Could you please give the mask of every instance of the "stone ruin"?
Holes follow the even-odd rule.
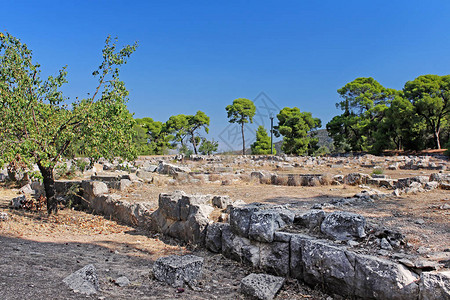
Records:
[[[232,203],[228,197],[207,195],[189,195],[180,191],[168,194],[160,194],[158,210],[152,212],[146,203],[130,204],[105,193],[99,193],[108,189],[97,187],[102,184],[92,181],[84,184],[92,187],[85,189],[85,197],[97,212],[108,212],[116,218],[129,224],[142,226],[172,237],[184,242],[202,246],[211,251],[249,265],[258,270],[278,276],[294,278],[331,293],[350,298],[377,299],[449,299],[450,272],[445,270],[438,271],[439,265],[429,269],[422,269],[405,259],[393,260],[352,248],[367,237],[367,223],[363,216],[347,212],[336,212],[328,213],[321,210],[295,211],[284,205]],[[390,232],[380,239],[382,243],[388,243],[391,249],[401,247],[401,234]],[[214,222],[211,218],[212,212],[220,206],[228,214],[228,222]]]

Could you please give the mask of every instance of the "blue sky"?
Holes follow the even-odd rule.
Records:
[[[0,29],[18,37],[32,49],[35,61],[41,63],[43,75],[55,74],[60,67],[68,65],[68,83],[63,89],[70,98],[86,96],[96,85],[90,73],[100,64],[102,46],[107,35],[117,36],[121,45],[139,41],[139,47],[122,70],[121,76],[130,92],[129,109],[138,117],[149,117],[162,121],[175,114],[194,114],[199,109],[211,117],[210,138],[219,139],[224,150],[227,143],[233,148],[240,149],[231,143],[225,107],[237,98],[255,99],[261,92],[265,93],[277,108],[298,106],[301,111],[308,111],[322,120],[323,127],[334,115],[341,113],[334,106],[339,100],[336,90],[357,77],[373,77],[386,87],[401,89],[405,82],[424,74],[450,74],[450,1],[177,1],[35,1],[3,0],[0,12]]]

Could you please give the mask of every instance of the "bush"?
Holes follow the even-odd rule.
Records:
[[[372,171],[372,175],[379,175],[384,174],[384,169],[377,167]]]

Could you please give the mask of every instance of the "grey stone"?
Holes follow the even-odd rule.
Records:
[[[23,195],[13,198],[10,202],[10,206],[13,208],[17,208],[15,209],[22,208],[23,203],[26,201],[26,196],[24,195]]]
[[[439,182],[435,181],[429,181],[431,182],[427,182],[424,187],[426,191],[427,190],[433,190],[439,187]]]
[[[183,191],[177,191],[169,194],[163,193],[159,194],[159,198],[158,202],[159,206],[158,210],[160,210],[161,214],[172,220],[180,220],[181,218],[179,201],[182,197],[186,195]]]
[[[364,229],[365,223],[365,218],[362,216],[357,214],[346,212],[333,212],[326,216],[321,225],[321,232],[328,236],[337,240],[347,240],[355,238],[361,238],[365,237],[365,233]]]
[[[355,255],[355,274],[354,278],[355,288],[355,296],[365,299],[416,299],[418,294],[418,286],[416,282],[418,278],[416,274],[408,270],[402,265],[383,259],[366,255]]]
[[[350,173],[344,177],[344,183],[351,185],[355,185],[366,184],[368,179],[371,178],[370,175],[362,173]]]
[[[114,283],[119,286],[121,287],[128,286],[130,283],[129,279],[125,276],[122,276],[114,280]]]
[[[23,186],[19,189],[19,193],[21,194],[25,194],[30,195],[35,193],[36,192],[32,189],[30,184],[27,184]]]
[[[403,258],[399,260],[400,263],[408,267],[415,267],[415,264],[410,260],[406,258]]]
[[[207,228],[207,230],[205,240],[205,244],[206,248],[213,252],[219,253],[222,249],[222,230],[225,226],[229,226],[228,224],[222,223],[211,223]]]
[[[450,183],[450,174],[438,173],[434,173],[430,175],[429,180],[430,181],[436,181],[440,183],[442,182],[446,183]]]
[[[286,262],[289,262],[289,251],[290,245],[286,242],[274,242],[270,243],[261,243],[260,248],[260,268],[270,273],[280,276],[285,276],[289,275],[289,264]]]
[[[141,179],[145,181],[143,182],[152,182],[153,180],[153,175],[154,177],[153,171],[149,171],[140,169],[138,169],[136,173],[136,176]]]
[[[446,271],[444,272],[422,272],[420,277],[419,288],[420,288],[419,297],[420,300],[450,300],[450,271]]]
[[[222,227],[222,253],[224,256],[238,261],[242,261],[255,267],[259,267],[260,258],[259,254],[260,252],[257,243],[253,243],[248,239],[237,235],[233,233],[230,226],[226,225]]]
[[[228,206],[229,205],[233,203],[229,196],[214,196],[212,199],[212,205],[218,208],[223,209],[227,208]]]
[[[294,221],[294,223],[309,229],[309,231],[314,231],[320,229],[321,224],[323,220],[325,217],[325,212],[322,210],[311,210],[304,213],[296,215]]]
[[[5,212],[0,212],[0,221],[5,221],[9,220],[9,215]]]
[[[211,195],[182,195],[181,199],[178,200],[178,203],[180,211],[180,220],[187,220],[190,215],[197,214],[201,214],[205,217],[208,217],[210,213],[214,210],[212,206],[208,205],[211,201]]]
[[[163,162],[164,161],[161,161],[158,166],[158,167],[156,171],[161,174],[164,174],[173,175],[178,172],[183,173],[190,173],[191,171],[190,169],[186,167],[182,167],[175,165]]]
[[[196,280],[201,276],[203,264],[204,259],[200,257],[192,255],[186,255],[182,256],[172,255],[173,256],[163,257],[157,259],[153,266],[153,273],[156,279],[167,283],[174,287],[181,287],[186,284],[190,284]]]
[[[380,242],[380,245],[381,249],[388,250],[393,250],[392,246],[391,245],[386,238],[382,238]]]
[[[239,235],[244,237],[248,237],[248,234],[250,226],[251,219],[251,215],[260,208],[263,204],[258,203],[254,204],[250,204],[241,206],[235,206],[231,207],[230,216],[230,222],[231,230],[235,233]]]
[[[90,264],[75,272],[63,279],[63,282],[71,289],[80,293],[88,295],[94,294],[99,290],[99,285],[97,273],[95,267],[91,264]]]
[[[128,187],[132,185],[132,181],[128,179],[121,179],[119,183],[119,189],[122,191],[126,190]]]
[[[273,299],[278,292],[282,287],[284,283],[285,279],[283,278],[265,274],[258,274],[252,273],[246,277],[241,280],[241,292],[246,295],[259,299],[265,300],[269,300]]]

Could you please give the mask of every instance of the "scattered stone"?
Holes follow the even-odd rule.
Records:
[[[80,293],[88,295],[95,294],[99,289],[99,285],[97,273],[95,267],[91,264],[90,264],[75,272],[63,279],[63,282],[71,289]]]
[[[259,299],[266,300],[270,300],[274,298],[283,285],[285,280],[283,277],[279,277],[265,274],[258,274],[252,273],[241,280],[241,292],[246,295]]]
[[[403,258],[399,260],[400,263],[408,267],[415,267],[415,264],[410,260],[406,258]]]
[[[381,249],[388,250],[390,251],[394,249],[392,247],[391,245],[386,238],[382,238],[380,242],[380,245]]]
[[[154,264],[153,269],[153,273],[156,279],[167,283],[174,287],[182,287],[186,284],[190,284],[191,283],[198,278],[199,278],[202,272],[203,263],[204,259],[200,257],[192,255],[186,255],[182,256],[172,255],[173,256],[162,257],[157,260]]]
[[[26,196],[25,195],[21,195],[21,196],[14,198],[11,200],[10,205],[13,208],[17,209],[22,208],[22,206],[26,200]]]
[[[129,279],[125,276],[122,276],[120,277],[115,280],[114,281],[115,284],[121,287],[124,287],[129,285],[130,283]]]
[[[0,221],[7,221],[9,219],[9,215],[5,212],[0,212]]]
[[[32,189],[30,184],[27,184],[23,186],[19,189],[19,193],[22,194],[29,195],[34,194],[34,190]]]
[[[426,247],[422,246],[421,246],[417,249],[417,253],[421,254],[425,254],[431,251],[430,250],[430,249]]]
[[[418,260],[417,262],[416,260],[414,267],[418,269],[424,269],[428,271],[436,270],[442,267],[442,265],[433,261],[425,260]]]
[[[346,212],[333,212],[326,216],[321,225],[321,232],[328,236],[337,240],[349,240],[355,238],[362,238],[366,236],[364,228],[366,222],[364,217],[360,215],[352,213]]]
[[[212,205],[218,208],[223,209],[227,208],[228,206],[229,205],[233,203],[229,196],[214,196],[212,200]]]
[[[426,222],[422,219],[417,219],[415,222],[417,224],[422,225]]]

